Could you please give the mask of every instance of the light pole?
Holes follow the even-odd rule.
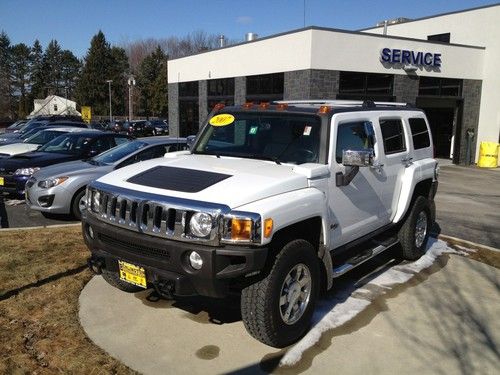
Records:
[[[106,80],[107,84],[108,82],[109,90],[109,115],[110,125],[112,121],[112,103],[111,98],[111,83],[114,81],[110,80]]]
[[[136,83],[135,79],[133,75],[130,75],[128,79],[129,93],[129,121],[132,121],[133,112],[132,89],[133,87]]]

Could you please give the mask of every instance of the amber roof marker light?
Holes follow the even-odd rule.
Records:
[[[331,112],[332,108],[330,106],[326,106],[324,105],[319,107],[318,114],[329,114],[327,113]]]

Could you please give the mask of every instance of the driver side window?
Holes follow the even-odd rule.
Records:
[[[369,150],[374,148],[374,137],[373,126],[371,122],[363,121],[358,121],[354,122],[347,122],[339,124],[337,128],[336,158],[336,162],[340,164],[342,163],[342,155],[344,150]]]

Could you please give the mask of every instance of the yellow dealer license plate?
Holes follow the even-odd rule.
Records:
[[[2,177],[0,177],[0,186],[3,186],[4,184],[4,178]]]
[[[122,261],[119,261],[119,265],[120,279],[134,285],[139,286],[143,288],[147,288],[146,276],[144,268]]]

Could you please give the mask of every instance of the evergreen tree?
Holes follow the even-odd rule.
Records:
[[[10,44],[10,40],[6,33],[3,30],[0,34],[0,119],[14,118],[13,92],[11,82],[11,70],[12,52]]]
[[[92,107],[93,113],[103,115],[109,113],[109,101],[107,80],[113,80],[112,87],[112,93],[113,101],[116,107],[114,113],[124,113],[124,88],[125,80],[124,76],[128,68],[128,62],[124,49],[115,47],[111,48],[101,30],[91,39],[91,45],[84,60],[81,76],[77,86],[77,97],[80,105],[87,105]]]
[[[60,86],[62,91],[61,94],[70,99],[73,99],[74,97],[76,87],[81,68],[81,63],[71,51],[67,50],[63,50],[61,53],[61,77]]]
[[[18,107],[17,114],[18,118],[25,118],[29,113],[30,106],[29,103],[29,88],[31,65],[31,49],[23,43],[12,46],[11,73],[11,83],[13,91],[17,98]]]
[[[46,85],[46,81],[44,72],[43,59],[43,50],[40,41],[36,40],[31,48],[31,73],[30,77],[31,89],[30,97],[31,101],[34,99],[41,99],[46,97],[45,87]]]
[[[162,49],[158,46],[152,54],[144,58],[139,67],[138,84],[141,93],[140,100],[141,107],[145,115],[149,117],[150,115],[157,116],[164,116],[166,113],[168,105],[167,98],[167,58]]]
[[[62,53],[61,48],[59,44],[56,40],[52,40],[47,47],[44,54],[43,59],[43,69],[45,76],[45,80],[47,91],[47,95],[60,95],[64,93],[64,88],[61,88],[62,76]]]

